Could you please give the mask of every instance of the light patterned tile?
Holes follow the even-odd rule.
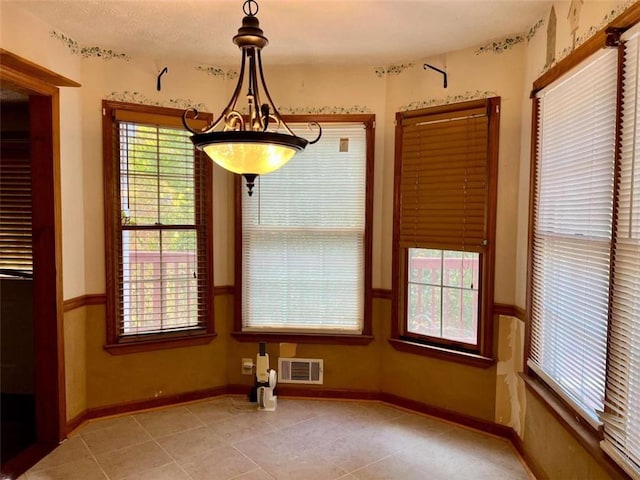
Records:
[[[234,447],[259,465],[275,459],[287,460],[299,455],[300,449],[296,438],[282,431],[277,431],[268,435],[255,437],[234,444]]]
[[[116,419],[106,422],[108,424],[102,428],[96,428],[85,431],[81,431],[80,434],[93,454],[98,455],[151,440],[151,438],[142,426],[131,417],[127,416]]]
[[[434,418],[415,414],[406,414],[390,420],[388,423],[401,427],[404,430],[408,430],[419,433],[440,434],[444,434],[453,430],[454,426],[450,423],[444,422]]]
[[[327,415],[321,415],[280,430],[295,439],[296,445],[302,452],[311,449],[321,448],[322,445],[338,437],[350,433],[345,430],[346,426],[345,422]]]
[[[92,419],[85,423],[79,428],[74,433],[81,434],[99,430],[122,424],[122,422],[133,417],[130,415],[122,415],[118,416],[110,417],[99,419]]]
[[[353,480],[447,480],[455,478],[468,478],[494,480],[527,480],[532,478],[509,442],[500,438],[373,402],[339,402],[311,400],[280,399],[277,412],[259,412],[242,397],[234,398],[225,397],[185,406],[92,422],[79,429],[74,437],[65,442],[24,476],[23,480],[37,479],[105,480],[101,465],[110,480],[313,480],[330,479]],[[97,454],[95,463],[87,444]],[[148,438],[154,435],[155,441],[137,442]]]
[[[95,456],[98,462],[107,474],[110,480],[119,480],[128,476],[141,473],[156,467],[162,466],[174,462],[155,442],[151,441],[145,443],[117,450],[104,454]]]
[[[257,465],[241,453],[232,447],[223,447],[192,456],[178,462],[187,473],[195,480],[227,480],[252,471],[256,469]]]
[[[209,427],[200,427],[198,428],[163,437],[157,440],[160,445],[176,460],[182,460],[194,455],[198,455],[219,447],[226,446],[227,442],[217,435],[213,429]]]
[[[427,467],[421,462],[415,461],[411,458],[398,453],[350,473],[359,480],[423,480],[427,479],[432,480],[447,480],[454,477],[443,477],[431,467]]]
[[[275,480],[274,478],[262,469],[257,469],[252,471],[233,478],[232,480]]]
[[[315,455],[305,455],[284,461],[281,460],[269,462],[263,465],[264,470],[278,480],[333,480],[345,475],[347,472],[336,465],[329,462]]]
[[[492,456],[496,458],[501,458],[511,453],[506,449],[508,440],[492,436],[485,433],[460,427],[453,427],[451,430],[446,432],[442,437],[442,441],[448,444],[454,445],[457,451],[479,458],[484,458],[487,456]]]
[[[68,463],[51,468],[32,472],[27,472],[26,477],[27,480],[107,480],[107,478],[101,469],[92,458],[86,458],[80,460]]]
[[[382,437],[366,433],[360,433],[344,436],[328,443],[316,451],[318,457],[336,465],[348,472],[355,470],[377,461],[396,452],[399,447],[392,442],[388,442]]]
[[[199,419],[206,424],[211,425],[221,421],[228,420],[247,413],[246,409],[236,406],[236,402],[227,398],[220,399],[216,399],[211,401],[198,403],[189,405],[186,408]]]
[[[494,463],[490,457],[485,459],[475,459],[464,463],[460,473],[463,478],[478,478],[496,480],[530,480],[529,473],[521,466],[518,468],[510,468],[498,463]]]
[[[279,401],[279,405],[275,412],[260,412],[270,424],[277,428],[283,428],[289,426],[308,420],[317,416],[313,409],[305,408],[305,403],[295,402],[290,401],[286,402]]]
[[[39,462],[30,470],[33,471],[53,468],[70,462],[91,458],[91,454],[84,442],[80,437],[74,437],[65,441]]]
[[[138,473],[124,477],[124,480],[191,480],[188,475],[184,472],[182,468],[175,463],[170,464],[157,467]]]
[[[185,407],[175,407],[173,408],[165,409],[134,415],[135,419],[139,422],[152,437],[157,438],[202,426],[205,424]]]
[[[406,412],[392,406],[382,404],[376,402],[372,403],[364,403],[360,406],[367,412],[367,414],[374,418],[384,420],[388,420],[395,419],[406,416]]]
[[[266,412],[255,412],[253,413],[240,416],[219,422],[212,425],[211,429],[226,441],[230,443],[236,443],[253,437],[265,435],[275,431],[275,428],[269,423],[264,415]]]
[[[441,436],[440,432],[434,432],[427,430],[411,429],[393,422],[388,422],[379,424],[373,427],[361,431],[360,435],[368,435],[373,438],[373,437],[387,445],[391,445],[396,450],[407,450],[413,448],[425,448],[431,446],[433,439]]]

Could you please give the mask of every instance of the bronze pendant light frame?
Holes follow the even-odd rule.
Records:
[[[304,150],[308,144],[315,144],[322,136],[322,129],[318,123],[312,121],[309,125],[318,129],[318,136],[311,141],[295,135],[280,115],[269,93],[264,76],[260,51],[268,44],[268,40],[264,35],[256,15],[259,9],[256,0],[246,0],[243,5],[244,18],[237,34],[233,37],[233,41],[242,51],[241,67],[236,87],[228,104],[219,117],[202,130],[194,130],[188,124],[188,117],[191,113],[195,119],[199,112],[194,108],[186,109],[182,117],[184,127],[193,134],[191,139],[197,149],[202,150],[210,146],[228,144],[257,144],[267,148],[275,146],[291,150],[290,155]],[[248,107],[248,114],[241,114],[236,106],[245,82],[245,75],[248,83],[246,96]],[[251,196],[255,178],[260,174],[269,172],[247,171],[228,169],[244,175]],[[267,102],[262,104],[261,90]],[[281,128],[286,133],[278,133]]]

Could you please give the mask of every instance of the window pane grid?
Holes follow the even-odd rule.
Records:
[[[479,269],[480,255],[473,253],[409,248],[408,253],[408,274],[407,333],[440,338],[471,344],[477,344],[478,314],[479,305],[478,301]]]
[[[189,139],[188,132],[129,123],[120,123],[121,149],[120,147],[121,190],[123,221],[126,225],[183,224],[195,224],[194,158],[193,147]]]

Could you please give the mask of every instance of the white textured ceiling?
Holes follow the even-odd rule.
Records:
[[[348,1],[328,0],[260,0],[258,18],[270,43],[263,55],[265,63],[290,64],[329,63],[340,64],[385,65],[405,62],[482,44],[487,41],[525,32],[540,19],[548,14],[550,2],[543,0],[359,0]],[[212,65],[233,65],[239,61],[238,51],[231,39],[240,25],[243,14],[240,0],[2,0],[0,4],[14,4],[51,25],[55,30],[72,38],[84,47],[101,47],[134,56],[142,55],[158,59],[178,57]]]

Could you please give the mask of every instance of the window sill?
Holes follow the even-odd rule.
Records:
[[[240,342],[250,342],[255,343],[263,341],[273,343],[286,342],[308,344],[326,344],[349,345],[367,345],[373,341],[374,337],[370,335],[348,335],[315,333],[311,334],[291,333],[275,333],[253,332],[231,332],[233,338]]]
[[[558,421],[613,479],[627,479],[628,477],[618,465],[610,459],[600,446],[600,441],[602,437],[602,433],[596,430],[584,420],[539,379],[534,374],[520,373],[520,376],[528,390],[541,402]]]
[[[218,335],[213,333],[165,338],[156,338],[152,340],[148,340],[104,345],[104,349],[112,355],[120,355],[147,352],[157,350],[179,348],[209,344]]]
[[[436,358],[442,360],[460,363],[475,367],[486,369],[494,365],[496,361],[492,358],[486,357],[480,355],[446,349],[442,348],[401,339],[392,338],[388,340],[393,348],[398,351]]]

